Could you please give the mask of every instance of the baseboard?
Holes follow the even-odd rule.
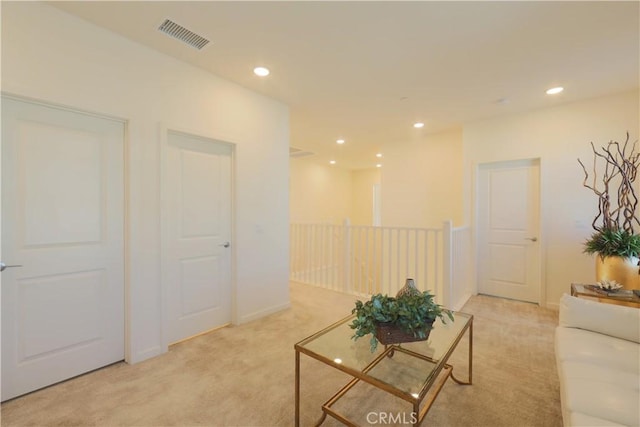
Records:
[[[447,307],[454,311],[460,311],[462,308],[467,302],[471,297],[472,295],[471,293],[467,293],[462,296],[456,303],[453,303],[451,307]]]
[[[559,311],[559,303],[553,302],[555,303],[549,303],[548,301],[545,305],[545,308],[552,309],[552,310]]]
[[[135,364],[143,361],[157,356],[163,353],[163,352],[160,346],[154,346],[147,349],[143,350],[131,355],[131,358],[125,361],[129,364]]]
[[[277,312],[291,308],[290,302],[266,308],[246,315],[239,318],[238,324],[242,324],[247,323],[251,321],[259,319],[268,315],[273,314]]]

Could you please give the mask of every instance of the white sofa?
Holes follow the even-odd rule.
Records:
[[[640,426],[640,309],[596,302],[591,300],[564,295],[560,302],[559,325],[556,329],[555,340],[555,353],[560,382],[561,401],[564,426]]]

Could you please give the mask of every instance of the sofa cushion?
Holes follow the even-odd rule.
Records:
[[[559,325],[564,327],[577,328],[588,330],[635,342],[640,344],[640,310],[636,308],[603,303],[593,301],[583,298],[578,298],[565,294],[561,297],[560,304]]]
[[[556,329],[555,343],[556,359],[560,381],[563,421],[566,426],[640,426],[640,336],[640,310],[635,308],[612,305],[566,296],[561,299],[559,325]]]
[[[567,377],[562,388],[563,410],[568,412],[570,419],[577,412],[591,417],[604,419],[627,426],[640,426],[640,412],[638,406],[640,395],[637,388],[630,388],[618,385],[611,382],[588,378],[575,378]],[[572,421],[571,425],[581,426]],[[636,382],[639,377],[635,376]]]
[[[565,360],[559,362],[559,371],[562,379],[561,384],[561,396],[563,408],[563,417],[568,425],[580,426],[587,425],[608,425],[606,424],[586,424],[575,420],[576,414],[602,420],[607,420],[612,423],[633,426],[640,425],[640,410],[638,406],[640,399],[640,375],[617,369],[616,365],[609,366],[582,361]]]
[[[595,383],[605,383],[615,385],[628,391],[632,391],[636,393],[640,393],[640,374],[634,374],[619,369],[615,366],[610,366],[596,365],[592,363],[579,361],[564,361],[562,369],[565,378],[591,380]]]
[[[564,423],[569,426],[598,425],[614,425],[618,424],[631,426],[640,425],[640,411],[638,405],[640,401],[640,345],[629,341],[581,329],[558,327],[556,331],[555,344],[556,358],[560,380],[561,396]],[[598,423],[600,419],[614,424]]]
[[[556,357],[559,363],[568,361],[587,362],[592,365],[608,367],[614,367],[618,370],[632,374],[640,375],[640,346],[630,341],[580,329],[558,327],[556,330],[555,345]]]

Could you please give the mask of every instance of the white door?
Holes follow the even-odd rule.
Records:
[[[526,160],[483,165],[479,169],[478,192],[478,251],[479,293],[536,303],[540,301],[541,261],[539,235],[539,164],[537,160]]]
[[[231,321],[231,249],[230,245],[231,227],[231,149],[230,145],[207,139],[170,131],[167,138],[168,142],[164,183],[166,217],[164,221],[166,235],[164,280],[166,280],[168,316],[168,342],[173,343],[226,324]]]
[[[124,123],[118,121],[3,97],[2,104],[2,253],[5,264],[19,264],[23,267],[6,269],[2,274],[2,401],[124,359],[123,158]]]

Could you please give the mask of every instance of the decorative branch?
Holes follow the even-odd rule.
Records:
[[[589,173],[580,159],[578,161],[584,172],[583,186],[593,191],[598,198],[598,213],[591,224],[595,231],[601,231],[605,229],[616,230],[623,230],[634,235],[634,227],[640,226],[640,221],[636,216],[636,209],[639,201],[634,186],[640,161],[640,153],[636,152],[636,141],[629,146],[629,134],[627,131],[625,143],[621,144],[612,140],[598,151],[592,141],[591,146],[594,154],[592,178],[592,182],[589,181]],[[597,171],[599,159],[604,163],[604,170],[599,180]],[[616,192],[610,192],[614,185],[618,186]]]

